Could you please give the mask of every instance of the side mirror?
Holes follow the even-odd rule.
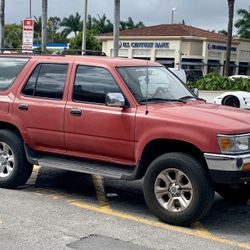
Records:
[[[118,93],[108,93],[107,95],[106,93],[106,98],[105,102],[107,106],[114,107],[124,107],[125,105],[125,99],[123,95],[124,94]]]
[[[197,88],[193,88],[192,90],[195,96],[198,97],[199,97],[199,90]]]

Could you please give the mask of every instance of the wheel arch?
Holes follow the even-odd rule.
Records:
[[[239,104],[238,108],[240,108],[241,104],[241,100],[240,100],[239,96],[238,96],[234,94],[229,94],[225,96],[222,98],[221,104],[224,105],[231,106],[233,106],[226,103],[226,102],[231,99],[233,99],[237,100],[238,104]]]
[[[147,169],[154,159],[166,153],[175,152],[180,152],[185,153],[194,157],[197,159],[207,168],[207,165],[203,154],[201,150],[194,145],[190,143],[184,141],[169,139],[157,139],[150,141],[144,148],[140,158],[138,170],[138,178],[142,178],[145,174]]]
[[[19,129],[14,124],[6,122],[0,121],[0,130],[3,129],[7,129],[12,131],[16,133],[19,137],[23,139],[23,137]]]

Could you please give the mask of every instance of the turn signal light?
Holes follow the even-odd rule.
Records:
[[[230,149],[231,145],[231,140],[229,138],[223,137],[222,137],[220,141],[222,149],[226,151]]]
[[[243,169],[242,170],[243,172],[247,172],[250,171],[250,163],[247,163],[243,165]]]

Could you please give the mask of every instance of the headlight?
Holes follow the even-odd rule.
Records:
[[[241,135],[232,135],[234,136],[228,135],[219,135],[217,136],[220,148],[222,153],[231,154],[243,153],[250,152],[250,134],[245,134]]]

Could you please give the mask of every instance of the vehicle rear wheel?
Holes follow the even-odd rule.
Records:
[[[222,102],[222,105],[230,106],[238,108],[240,108],[240,102],[239,100],[236,96],[231,95],[224,97],[224,98]]]
[[[0,187],[7,188],[14,188],[21,185],[25,184],[32,172],[32,165],[28,163],[25,154],[23,142],[21,138],[14,132],[3,128],[0,132]]]
[[[144,180],[144,194],[146,202],[149,208],[158,218],[164,222],[177,225],[189,225],[206,215],[212,205],[214,196],[214,190],[208,174],[206,170],[199,161],[188,155],[181,153],[167,153],[154,160],[149,167],[146,172]]]
[[[232,201],[247,201],[249,198],[250,200],[250,185],[232,185],[234,186],[223,184],[216,184],[215,187],[216,192],[224,198],[224,199]]]

